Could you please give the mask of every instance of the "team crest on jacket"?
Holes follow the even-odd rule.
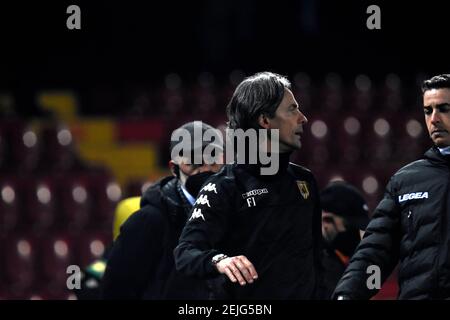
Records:
[[[296,181],[297,183],[297,185],[302,196],[305,200],[309,197],[309,191],[308,186],[306,181]]]

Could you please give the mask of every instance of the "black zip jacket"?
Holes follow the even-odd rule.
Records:
[[[204,282],[181,275],[175,269],[173,257],[173,251],[186,221],[191,206],[185,198],[178,179],[171,177],[167,177],[147,190],[141,200],[141,209],[132,215],[123,225],[119,236],[114,243],[105,272],[102,285],[102,296],[106,299],[209,299],[208,290]]]
[[[433,147],[425,153],[424,158],[414,162],[402,168],[392,176],[387,186],[384,197],[375,210],[364,237],[339,283],[334,293],[335,298],[340,295],[346,295],[354,299],[367,299],[377,293],[376,289],[369,290],[366,284],[368,278],[372,273],[367,273],[367,267],[371,265],[379,265],[381,272],[381,281],[384,282],[399,260],[399,299],[444,299],[450,297],[450,228],[449,224],[450,212],[449,206],[450,200],[449,186],[450,180],[450,161],[449,157],[441,155],[437,148]]]
[[[260,176],[258,165],[227,165],[217,174],[210,178],[199,194],[190,219],[182,233],[179,244],[174,252],[177,269],[185,274],[205,278],[216,275],[219,273],[210,259],[219,252],[229,256],[244,255],[252,262],[259,276],[255,282],[242,287],[227,280],[224,289],[226,295],[222,298],[237,299],[308,299],[315,298],[321,264],[320,259],[321,237],[321,212],[317,187],[312,173],[305,168],[289,163],[289,155],[281,155],[279,172],[272,176]]]

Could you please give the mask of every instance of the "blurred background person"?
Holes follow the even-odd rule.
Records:
[[[355,186],[343,181],[337,181],[329,184],[326,188],[321,191],[320,196],[322,208],[322,233],[324,240],[325,246],[323,258],[324,274],[324,289],[323,298],[330,299],[332,294],[348,263],[363,235],[365,229],[369,221],[369,213],[367,204],[361,192]]]

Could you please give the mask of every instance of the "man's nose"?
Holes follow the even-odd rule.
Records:
[[[301,124],[305,124],[309,121],[308,120],[304,114],[300,111],[299,112],[298,123]]]
[[[434,123],[439,123],[441,121],[440,116],[438,110],[434,109],[431,115],[431,122]]]

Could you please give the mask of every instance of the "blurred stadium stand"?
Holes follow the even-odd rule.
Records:
[[[211,73],[202,73],[187,82],[178,74],[169,74],[158,84],[143,86],[126,93],[129,98],[122,109],[111,110],[102,105],[99,110],[110,110],[109,114],[91,116],[77,110],[76,94],[58,94],[56,99],[47,93],[38,99],[47,112],[46,116],[24,117],[17,113],[0,119],[0,298],[17,299],[70,299],[74,297],[65,287],[67,265],[75,264],[83,267],[102,254],[111,242],[113,212],[118,201],[126,197],[139,195],[154,181],[168,173],[166,164],[169,160],[168,142],[171,131],[186,121],[202,120],[216,126],[225,126],[225,107],[235,87],[246,75],[238,70],[230,73],[228,77],[217,78]],[[352,80],[333,73],[318,78],[302,72],[290,75],[296,97],[309,121],[302,139],[303,147],[292,160],[308,167],[314,172],[322,189],[331,180],[344,179],[356,185],[365,193],[371,211],[379,201],[389,177],[403,165],[420,157],[430,144],[423,121],[416,83],[404,80],[396,74],[389,74],[383,79],[372,79],[367,75],[356,75]],[[389,291],[376,297],[394,298],[396,290],[395,279],[387,285]],[[112,99],[92,99],[102,104]],[[109,94],[102,91],[103,98]]]

